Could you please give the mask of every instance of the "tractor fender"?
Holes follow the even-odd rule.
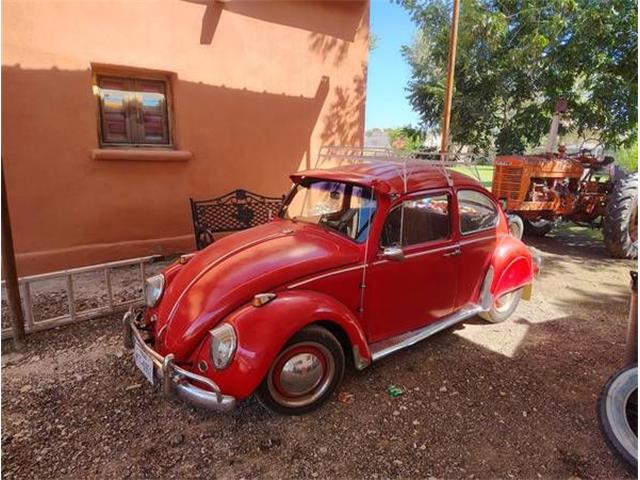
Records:
[[[193,366],[207,364],[207,372],[202,372],[212,379],[220,388],[223,393],[242,399],[251,395],[262,381],[277,355],[292,336],[306,326],[317,322],[330,323],[342,329],[348,338],[357,368],[365,368],[371,361],[371,356],[364,333],[353,313],[343,304],[332,297],[318,292],[301,290],[280,292],[275,299],[259,308],[248,303],[227,316],[224,321],[234,327],[237,339],[237,348],[233,359],[228,367],[222,370],[215,370],[209,357],[210,335],[206,337],[191,359]]]
[[[490,289],[491,296],[494,298],[532,283],[536,273],[536,268],[533,261],[531,251],[519,240],[510,235],[506,235],[499,238],[497,245],[491,260],[491,267],[493,270],[493,277]]]

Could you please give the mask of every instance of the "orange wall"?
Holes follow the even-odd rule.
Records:
[[[211,2],[180,0],[2,0],[2,154],[20,275],[155,253],[166,254],[194,250],[189,198],[209,198],[240,187],[273,196],[284,194],[290,185],[287,174],[312,165],[321,144],[361,144],[364,131],[364,101],[367,63],[369,7],[367,1]],[[97,64],[171,72],[174,139],[177,148],[192,153],[188,161],[94,160],[91,152],[98,148],[97,103],[92,90],[92,66]]]

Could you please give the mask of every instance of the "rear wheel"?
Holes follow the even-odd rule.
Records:
[[[637,401],[638,389],[637,364],[626,367],[614,374],[603,388],[598,399],[598,417],[601,429],[610,448],[622,461],[631,473],[636,473],[638,449],[637,438]]]
[[[554,223],[553,221],[542,219],[532,220],[528,220],[524,219],[524,233],[527,235],[542,237],[549,233],[553,229]]]
[[[521,287],[520,289],[504,294],[494,300],[493,305],[489,311],[480,313],[479,316],[484,319],[492,323],[500,323],[508,319],[514,312],[518,305],[523,293],[523,289]]]
[[[266,407],[278,413],[300,415],[317,409],[330,397],[342,380],[345,368],[345,358],[340,342],[327,330],[318,326],[309,326],[297,333],[284,347],[274,360],[265,378],[256,392],[259,399]]]
[[[612,192],[609,197],[603,223],[603,232],[606,247],[612,256],[618,258],[638,258],[638,198],[637,193],[638,175],[634,173],[616,181]]]

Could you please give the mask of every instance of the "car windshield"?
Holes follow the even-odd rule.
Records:
[[[341,182],[329,181],[310,181],[295,186],[282,211],[283,218],[315,224],[331,229],[352,239],[357,242],[363,242],[367,238],[371,223],[376,207],[375,197],[371,189]]]

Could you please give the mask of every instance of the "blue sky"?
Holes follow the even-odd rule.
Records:
[[[400,52],[401,46],[411,44],[416,29],[407,12],[400,6],[396,4],[392,4],[390,0],[372,0],[370,18],[371,30],[377,37],[376,47],[369,55],[365,125],[366,129],[377,128],[397,127],[409,124],[417,125],[419,120],[418,115],[413,112],[407,99],[405,89],[410,77],[410,69]]]

